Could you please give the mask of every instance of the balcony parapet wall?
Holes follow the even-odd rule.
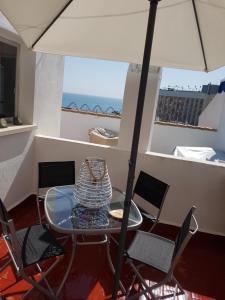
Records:
[[[77,109],[65,108],[60,109],[65,112],[69,112],[73,113],[89,115],[100,117],[108,118],[121,119],[121,115],[110,114],[108,113],[95,112],[89,111],[85,111]]]
[[[177,123],[169,122],[155,121],[154,124],[159,125],[166,126],[170,126],[184,128],[199,130],[209,131],[216,132],[217,132],[217,129],[212,128],[208,127],[197,126],[188,124]]]
[[[169,155],[147,152],[138,154],[136,179],[141,169],[142,170],[168,183],[170,186],[162,213],[162,222],[175,225],[180,225],[184,216],[193,204],[197,206],[196,215],[201,231],[216,234],[225,235],[225,225],[224,216],[225,206],[224,195],[225,191],[224,178],[225,164],[210,162],[203,162],[174,157]],[[76,164],[76,174],[78,176],[81,163],[87,156],[96,156],[106,158],[112,185],[125,190],[128,166],[129,151],[123,150],[113,147],[92,144],[85,142],[73,141],[66,139],[60,139],[43,136],[35,136],[36,161],[48,161],[75,160]],[[142,200],[136,197],[135,202],[139,202]]]

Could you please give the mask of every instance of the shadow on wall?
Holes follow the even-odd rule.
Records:
[[[0,196],[5,203],[8,209],[10,209],[22,201],[31,194],[33,193],[33,172],[34,152],[33,137],[33,133],[28,132],[18,134],[1,137],[0,142]]]

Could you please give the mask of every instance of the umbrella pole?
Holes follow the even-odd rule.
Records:
[[[117,300],[117,292],[119,288],[119,283],[122,264],[128,223],[131,201],[133,190],[133,185],[135,174],[136,163],[138,151],[138,148],[141,126],[145,96],[147,82],[150,62],[151,53],[154,31],[155,21],[158,2],[161,0],[150,0],[150,6],[146,36],[142,67],[137,104],[133,135],[129,164],[128,179],[127,177],[126,195],[124,205],[124,213],[121,227],[121,231],[119,239],[119,244],[116,262],[115,269],[115,273],[113,285],[112,298],[113,300]]]

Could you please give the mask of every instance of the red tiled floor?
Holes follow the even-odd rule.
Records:
[[[175,273],[176,277],[180,282],[185,290],[193,291],[186,294],[186,299],[203,300],[212,299],[225,300],[225,238],[199,233],[192,239],[182,257]],[[60,299],[71,300],[81,300],[85,299],[90,300],[97,300],[110,299],[113,279],[106,257],[105,245],[97,246],[78,246],[74,263],[68,279],[60,295]],[[25,290],[29,288],[28,284],[20,280],[16,281],[15,273],[11,264],[0,273],[0,290],[5,299],[9,300],[20,299]],[[31,197],[18,207],[12,210],[11,214],[15,221],[17,228],[25,227],[33,223],[37,219],[35,202],[33,198]],[[65,246],[66,254],[63,260],[49,277],[50,282],[55,289],[59,284],[63,274],[64,274],[71,250],[70,242]],[[176,234],[176,228],[170,226],[158,225],[157,229],[157,233],[162,233],[168,237],[174,237]],[[146,279],[157,281],[161,278],[158,272],[145,268],[144,273]],[[123,268],[122,279],[127,288],[129,286],[131,275],[129,268],[126,264]],[[7,251],[3,241],[0,239],[0,266],[2,266],[7,257]],[[37,291],[30,293],[29,299],[44,299],[46,298]],[[115,259],[116,251],[116,247],[112,242],[112,255]],[[135,287],[139,286],[137,281]],[[180,299],[185,299],[183,295]],[[125,297],[121,297],[117,299],[122,299]],[[23,216],[21,219],[21,212]]]

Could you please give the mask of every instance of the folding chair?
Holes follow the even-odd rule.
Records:
[[[134,190],[133,195],[133,200],[135,195],[135,194],[139,196],[147,202],[149,203],[157,209],[157,213],[156,215],[146,212],[143,208],[138,205],[139,208],[144,219],[150,220],[152,223],[151,227],[150,227],[149,231],[150,233],[159,221],[159,219],[164,202],[167,193],[169,188],[169,185],[158,179],[157,179],[142,171],[141,171],[137,180]]]
[[[149,203],[157,210],[157,214],[155,215],[145,211],[142,207],[136,203],[144,219],[148,220],[152,223],[149,229],[149,232],[151,232],[159,221],[159,219],[166,195],[168,191],[169,187],[169,185],[163,182],[156,178],[155,178],[148,174],[141,170],[135,185],[132,197],[134,201],[135,194],[141,197],[145,202]],[[112,239],[117,246],[118,242],[116,238],[112,235],[110,235],[111,241]],[[114,187],[114,189],[124,194],[120,189]]]
[[[16,231],[13,220],[10,217],[1,199],[0,200],[0,222],[2,225],[2,236],[8,249],[10,256],[10,260],[3,266],[5,267],[11,262],[13,263],[18,277],[22,278],[32,285],[34,287],[26,292],[23,298],[24,298],[35,288],[51,299],[58,299],[58,298],[47,281],[46,277],[58,264],[64,255],[64,250],[57,242],[49,231],[45,224],[39,224]],[[32,265],[36,265],[38,272],[42,273],[38,281],[34,280],[26,274],[25,269]],[[40,262],[50,258],[55,258],[54,262],[49,267],[45,272],[41,269]],[[47,289],[41,285],[41,281],[44,281],[47,287]]]
[[[127,261],[131,267],[135,274],[130,288],[127,293],[126,299],[135,299],[143,294],[148,299],[165,298],[182,294],[185,294],[181,286],[174,276],[173,272],[184,249],[191,237],[193,235],[197,232],[198,228],[197,222],[193,214],[195,207],[192,207],[185,218],[177,236],[175,242],[158,235],[148,232],[138,231],[132,243],[127,252]],[[165,275],[162,281],[149,287],[140,273],[140,268],[147,265],[161,271]],[[154,295],[153,291],[161,286],[170,282],[175,282],[176,285],[174,293],[158,297]],[[137,276],[142,284],[142,291],[139,292],[129,297],[130,292]],[[194,229],[190,229],[192,218],[194,222]],[[142,263],[136,266],[134,262],[135,261]]]
[[[38,188],[36,201],[37,203],[38,214],[40,225],[42,222],[42,218],[40,208],[40,202],[44,201],[45,195],[40,194],[40,190],[46,188],[55,187],[53,186],[74,185],[75,183],[75,162],[73,161],[59,161],[57,162],[39,162],[38,165]]]

